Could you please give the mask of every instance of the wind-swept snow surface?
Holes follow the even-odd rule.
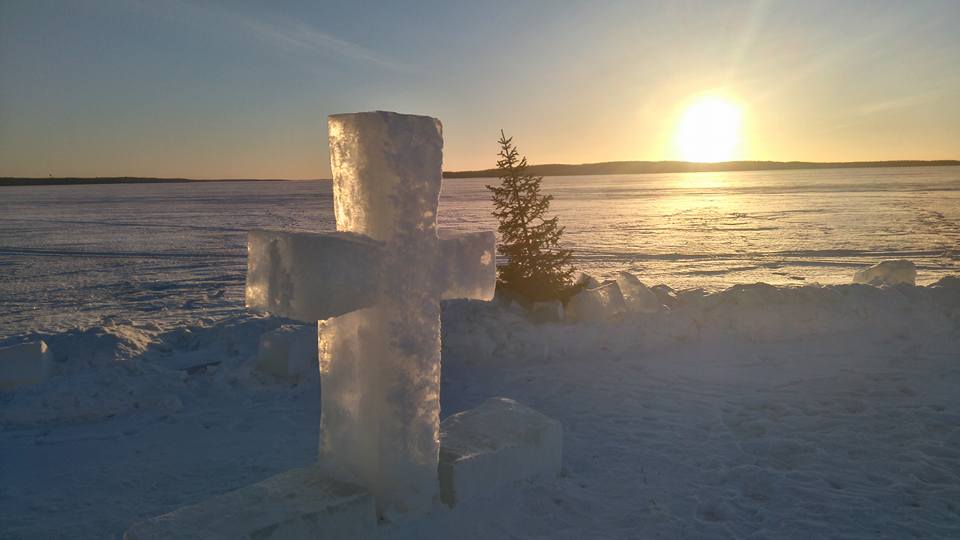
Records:
[[[509,485],[449,509],[439,504],[423,519],[382,530],[384,538],[709,538],[713,537],[852,538],[957,537],[960,531],[960,278],[947,278],[927,287],[854,285],[788,288],[749,284],[713,294],[650,288],[671,304],[656,314],[630,311],[605,321],[533,323],[519,306],[461,300],[443,304],[442,416],[447,417],[499,395],[515,399],[563,423],[562,477]],[[50,335],[16,336],[0,344],[41,337],[55,354],[53,374],[46,382],[0,395],[0,538],[116,538],[128,525],[315,460],[320,389],[316,376],[295,384],[254,370],[259,336],[287,321],[246,315],[186,328],[120,324]]]
[[[575,248],[576,267],[601,279],[616,279],[618,271],[629,270],[647,284],[667,283],[678,289],[700,287],[714,292],[738,283],[764,282],[779,285],[850,283],[854,273],[886,259],[906,258],[917,264],[916,284],[928,285],[947,275],[960,273],[960,167],[920,167],[916,168],[811,170],[558,177],[546,177],[542,189],[555,196],[551,208],[566,226],[565,241]],[[0,339],[31,331],[67,330],[76,325],[93,326],[110,317],[190,325],[199,312],[217,319],[242,313],[247,262],[247,232],[254,229],[295,230],[314,233],[335,231],[332,183],[320,181],[0,187]],[[497,228],[486,186],[496,179],[445,180],[441,194],[437,225],[460,232],[488,231]]]

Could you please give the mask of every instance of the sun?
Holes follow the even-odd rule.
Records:
[[[731,161],[740,141],[741,113],[740,107],[722,97],[708,96],[697,99],[685,110],[679,124],[677,134],[677,144],[681,158],[686,161],[703,162]]]

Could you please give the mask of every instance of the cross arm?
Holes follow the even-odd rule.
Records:
[[[325,234],[255,230],[248,235],[248,267],[246,285],[246,306],[252,310],[269,312],[285,317],[306,322],[313,322],[342,314],[375,304],[376,298],[376,278],[382,256],[382,243],[360,235],[342,232]]]
[[[456,299],[460,298],[482,300],[493,300],[496,283],[495,236],[492,231],[469,233],[453,233],[441,230],[439,233],[441,258],[440,265],[446,277],[447,282],[442,299]]]
[[[246,285],[246,305],[249,309],[273,313],[280,316],[307,322],[329,318],[374,305],[377,301],[379,273],[386,270],[382,267],[384,244],[361,235],[341,232],[327,234],[255,230],[248,234],[248,267]],[[495,257],[495,235],[490,232],[453,234],[441,231],[439,240],[440,256],[437,266],[443,299],[463,298],[485,300],[493,299],[496,280]]]

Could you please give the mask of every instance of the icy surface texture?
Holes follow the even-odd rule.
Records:
[[[444,267],[443,271],[447,278],[447,287],[443,294],[444,299],[468,298],[482,300],[493,300],[496,282],[495,247],[496,238],[492,231],[473,233],[454,234],[440,230],[441,263]]]
[[[411,313],[394,307],[376,306],[320,322],[320,364],[322,392],[320,462],[332,475],[354,480],[370,489],[378,501],[378,510],[383,514],[414,511],[429,506],[436,490],[436,473],[438,449],[440,350],[439,311],[422,310],[415,314],[420,323],[420,334],[412,335],[405,331],[401,334],[395,332],[400,322],[411,318]]]
[[[624,312],[626,307],[623,295],[617,283],[615,282],[593,288],[584,289],[570,298],[566,307],[568,317],[577,321],[599,321],[604,320]]]
[[[435,235],[436,216],[442,177],[442,128],[439,120],[429,117],[377,111],[362,113],[331,115],[328,122],[329,132],[331,167],[334,179],[334,207],[338,231],[347,231],[362,234],[378,240],[389,240],[396,235],[408,237],[401,244]]]
[[[21,386],[34,384],[42,382],[46,379],[49,373],[52,356],[45,342],[41,341],[0,348],[0,390],[10,390]]]
[[[311,467],[291,470],[257,483],[134,525],[124,535],[124,540],[164,540],[172,538],[221,539],[227,540],[250,538],[258,540],[304,538],[332,539],[365,537],[376,530],[377,524],[373,498],[369,493],[358,486],[329,479],[319,469]]]
[[[673,308],[677,302],[677,293],[669,286],[664,284],[660,284],[649,288],[657,298],[661,305],[667,308]]]
[[[620,269],[631,271],[648,285],[666,283],[679,290],[699,286],[715,293],[734,284],[763,282],[779,285],[850,283],[855,269],[865,268],[885,259],[909,258],[918,266],[917,282],[927,285],[950,273],[960,274],[960,259],[955,254],[960,232],[953,224],[960,223],[960,167],[921,167],[913,168],[762,171],[731,174],[695,173],[550,178],[549,191],[556,196],[550,207],[566,226],[565,241],[575,248],[577,267],[601,279],[612,279]],[[335,231],[331,182],[196,182],[190,183],[41,186],[4,189],[0,201],[2,258],[6,261],[0,279],[0,340],[35,330],[52,333],[99,325],[102,317],[143,318],[162,324],[193,325],[202,317],[226,318],[243,312],[244,278],[247,266],[247,234],[249,230],[278,228],[316,232]],[[462,178],[443,183],[438,224],[462,231],[493,230],[498,223],[489,212],[488,178]],[[703,197],[705,182],[711,197]]]
[[[338,230],[365,235],[386,242],[375,285],[377,306],[320,322],[322,404],[320,458],[323,465],[352,474],[375,495],[381,515],[429,508],[435,491],[439,428],[440,316],[439,301],[444,283],[437,277],[439,248],[436,224],[442,165],[442,137],[440,121],[427,117],[377,112],[330,116],[329,123],[331,162],[334,184],[334,202]]]
[[[628,272],[622,271],[618,273],[616,280],[629,310],[644,313],[655,313],[663,310],[663,305],[657,295],[648,287],[635,276]]]
[[[384,245],[363,236],[345,232],[328,234],[258,230],[249,232],[247,287],[246,300],[248,309],[265,311],[304,322],[312,322],[372,305],[377,299],[377,285],[384,256]],[[441,232],[439,267],[435,278],[446,287],[442,295],[444,299],[466,298],[492,300],[496,279],[495,256],[495,234],[491,231],[459,234]]]
[[[877,285],[915,284],[917,272],[916,267],[911,261],[903,259],[896,260],[887,260],[865,269],[856,272],[853,279],[854,283],[863,283]]]
[[[429,508],[436,492],[439,441],[440,297],[490,299],[495,285],[494,238],[491,233],[476,233],[439,240],[436,228],[438,201],[442,177],[442,135],[439,121],[427,117],[377,112],[330,116],[329,123],[335,211],[338,231],[366,235],[384,243],[371,289],[375,294],[374,306],[319,322],[322,399],[320,461],[333,474],[345,474],[370,490],[377,499],[378,512],[383,516]]]
[[[495,285],[495,237],[491,231],[438,237],[436,222],[442,175],[442,133],[439,121],[429,117],[374,112],[330,116],[329,123],[336,235],[258,231],[250,233],[247,296],[248,307],[308,322],[319,320],[319,345],[322,398],[320,461],[329,472],[360,482],[375,496],[381,515],[427,508],[435,495],[439,424],[440,298],[492,299]],[[302,367],[286,336],[264,336],[260,366],[282,375]]]
[[[748,287],[706,295],[686,295],[671,311],[653,315],[630,314],[612,324],[532,324],[520,309],[473,301],[443,302],[443,408],[457,413],[496,395],[510,396],[564,423],[563,465],[570,475],[556,481],[520,482],[429,516],[419,534],[383,534],[398,538],[621,538],[625,537],[700,538],[739,536],[790,538],[873,537],[879,529],[894,537],[960,537],[957,514],[949,510],[960,464],[954,436],[960,391],[956,351],[960,351],[960,277],[925,286]],[[44,382],[3,394],[0,407],[1,529],[10,538],[111,538],[133,523],[305,464],[316,451],[321,393],[316,386],[267,384],[249,370],[261,334],[280,325],[275,318],[246,314],[233,320],[188,327],[113,325],[42,337],[56,357],[56,375]],[[182,398],[181,409],[158,408],[145,402],[167,395]],[[174,367],[221,361],[208,371],[188,375]],[[637,519],[638,503],[653,493],[658,504]]]
[[[451,506],[458,502],[492,490],[498,486],[536,476],[555,476],[560,473],[562,452],[562,428],[559,422],[513,400],[505,398],[491,398],[476,408],[456,414],[444,420],[441,426],[441,445],[439,470],[441,500]]]
[[[376,298],[375,281],[382,251],[381,244],[361,236],[343,233],[319,234],[259,230],[248,233],[248,267],[246,287],[246,303],[248,308],[263,311],[306,322],[313,322],[373,304]]]
[[[318,349],[317,330],[316,325],[297,326],[288,325],[265,333],[260,337],[257,361],[257,369],[280,378],[291,379],[307,378],[311,371],[317,370]]]

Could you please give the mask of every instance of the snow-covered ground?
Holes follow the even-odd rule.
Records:
[[[943,277],[960,271],[960,167],[552,178],[544,181],[577,255],[577,266],[603,279],[629,269],[647,281],[685,289],[675,297],[660,294],[669,308],[593,322],[533,324],[518,305],[446,302],[443,317],[442,415],[447,416],[498,395],[514,398],[561,421],[565,430],[564,474],[555,480],[517,485],[383,532],[409,538],[840,537],[960,537],[960,280]],[[45,383],[0,394],[0,538],[116,538],[129,524],[311,462],[316,456],[320,399],[316,375],[294,385],[254,370],[258,338],[287,321],[248,314],[242,305],[247,231],[262,227],[317,231],[333,230],[332,200],[328,182],[240,183],[3,188],[0,200],[0,347],[42,337],[55,355],[54,376]],[[439,218],[442,226],[462,231],[491,230],[487,178],[445,181]],[[908,258],[917,263],[920,287],[847,285],[855,271],[885,258]]]
[[[948,277],[925,287],[851,285],[789,288],[747,284],[709,295],[695,289],[682,292],[658,313],[626,314],[609,321],[533,324],[519,305],[458,301],[444,304],[442,402],[444,416],[469,408],[492,396],[510,396],[564,423],[563,476],[552,480],[522,483],[384,531],[384,537],[435,538],[884,538],[960,536],[960,279]],[[240,313],[183,325],[114,319],[89,328],[11,337],[7,342],[44,337],[56,357],[55,374],[48,382],[0,396],[0,538],[116,538],[131,523],[314,461],[318,436],[319,386],[316,375],[294,385],[257,372],[253,365],[259,336],[284,321]]]

